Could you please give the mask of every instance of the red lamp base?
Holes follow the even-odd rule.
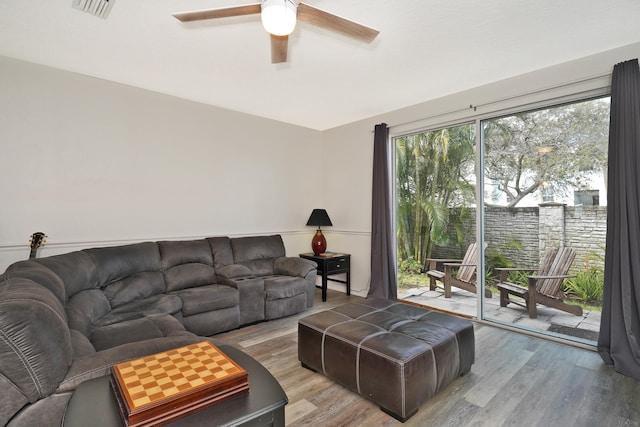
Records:
[[[315,255],[318,255],[326,251],[326,249],[327,245],[326,240],[320,229],[318,229],[312,240],[311,246],[313,251]]]

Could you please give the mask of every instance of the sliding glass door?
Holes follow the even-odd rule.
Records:
[[[484,284],[496,295],[483,306],[485,319],[570,338],[592,344],[596,342],[600,323],[606,226],[606,178],[609,112],[609,101],[607,97],[505,116],[482,121],[484,189],[484,231],[486,275]]]
[[[449,127],[397,136],[392,141],[395,149],[398,275],[399,299],[456,313],[595,345],[600,321],[606,227],[606,179],[609,108],[609,98],[605,97],[484,119]]]

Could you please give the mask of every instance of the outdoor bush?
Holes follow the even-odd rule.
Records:
[[[488,248],[486,251],[486,263],[489,269],[514,267],[514,263],[507,255],[508,251],[519,253],[523,248],[522,243],[517,239],[513,239],[513,238],[502,244],[500,248]]]
[[[399,272],[415,274],[418,274],[422,272],[422,264],[418,261],[413,258],[414,257],[410,257],[401,261],[399,265]]]
[[[604,270],[597,268],[589,268],[589,269],[576,273],[575,277],[568,279],[564,281],[563,291],[567,294],[571,295],[583,302],[588,303],[586,302],[596,301],[600,302],[602,299],[604,284]]]
[[[509,272],[507,281],[511,283],[526,287],[528,286],[528,276],[535,274],[531,271],[524,270],[522,271],[511,271]]]
[[[513,267],[514,263],[503,253],[493,249],[486,250],[486,262],[490,269],[499,268],[506,268]]]
[[[487,268],[485,270],[485,281],[486,285],[490,286],[493,285],[498,282],[498,277],[493,269]]]

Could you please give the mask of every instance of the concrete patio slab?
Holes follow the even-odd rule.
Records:
[[[535,319],[530,319],[525,308],[511,303],[506,307],[500,307],[498,295],[493,295],[493,298],[484,298],[484,314],[486,320],[494,320],[502,323],[511,324],[518,327],[543,331],[558,331],[562,334],[583,340],[588,337],[587,342],[591,342],[595,345],[594,341],[600,326],[601,312],[585,310],[582,316],[576,316],[556,309],[538,305],[537,310],[539,316]],[[398,298],[426,306],[430,306],[439,309],[472,317],[477,317],[477,303],[475,294],[462,290],[454,288],[451,298],[445,298],[443,290],[439,288],[431,292],[428,287],[416,287],[407,289],[399,289]]]

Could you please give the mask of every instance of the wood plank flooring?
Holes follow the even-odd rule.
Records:
[[[298,315],[254,325],[217,335],[216,339],[241,349],[263,364],[278,380],[289,397],[289,403],[286,408],[286,423],[290,427],[307,426],[511,426],[640,426],[640,382],[621,375],[603,364],[596,353],[484,325],[475,324],[476,360],[469,374],[456,380],[445,389],[421,406],[419,412],[403,424],[383,412],[373,403],[346,389],[323,376],[301,367],[297,357],[297,320],[307,315],[360,299],[329,289],[327,302],[321,302],[319,289],[314,307]]]

